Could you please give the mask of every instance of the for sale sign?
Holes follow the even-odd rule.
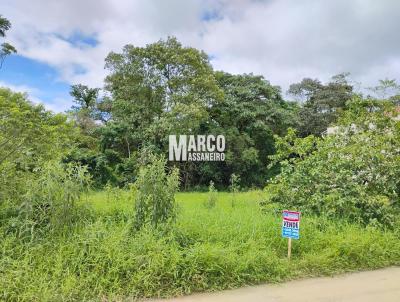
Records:
[[[284,210],[283,213],[282,235],[284,238],[288,238],[299,239],[299,232],[300,216],[300,212],[299,212]]]

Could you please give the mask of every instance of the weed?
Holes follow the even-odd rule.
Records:
[[[262,212],[258,204],[260,191],[237,192],[235,208],[231,207],[231,192],[214,192],[218,200],[218,206],[211,211],[204,207],[203,203],[210,193],[176,193],[176,201],[181,211],[167,233],[161,228],[154,229],[150,224],[144,225],[139,231],[132,233],[130,221],[133,214],[132,201],[126,198],[117,203],[108,204],[106,192],[92,192],[89,196],[87,205],[93,208],[94,218],[83,223],[75,224],[69,228],[69,232],[47,233],[30,241],[23,241],[14,233],[6,233],[5,224],[0,224],[0,273],[0,301],[121,301],[138,298],[175,296],[200,291],[218,290],[263,282],[270,282],[368,269],[400,264],[400,236],[397,230],[386,230],[349,223],[341,219],[331,220],[323,217],[303,216],[300,231],[300,239],[293,241],[292,260],[286,261],[287,241],[280,236],[281,216],[272,211]],[[78,204],[86,202],[81,199]]]
[[[236,196],[239,191],[240,187],[239,188],[240,178],[238,175],[234,174],[232,174],[230,178],[230,184],[229,188],[232,196],[231,203],[232,207],[234,207],[236,203]]]
[[[151,224],[154,228],[160,224],[172,221],[175,217],[175,194],[178,189],[179,183],[179,173],[177,169],[173,169],[170,174],[166,174],[166,160],[164,159],[153,156],[150,163],[141,169],[136,184],[137,189],[135,205],[135,227],[137,230],[141,228],[146,224]]]
[[[215,207],[217,200],[217,190],[215,189],[214,182],[212,181],[210,181],[208,190],[208,194],[207,199],[204,204],[207,209],[210,209]]]

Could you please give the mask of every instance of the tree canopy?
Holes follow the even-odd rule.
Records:
[[[211,179],[222,185],[228,185],[231,173],[243,176],[243,183],[248,186],[263,184],[272,172],[266,169],[268,156],[274,152],[274,134],[284,134],[289,126],[297,126],[296,112],[299,108],[296,104],[284,101],[279,87],[273,86],[261,76],[249,74],[239,75],[213,71],[207,55],[203,52],[190,47],[184,47],[174,37],[141,47],[126,45],[121,53],[110,53],[106,59],[106,69],[110,72],[105,81],[105,97],[99,100],[97,91],[81,85],[72,86],[71,95],[76,99],[75,118],[85,133],[99,140],[96,158],[90,155],[93,169],[100,164],[109,168],[106,173],[102,168],[103,174],[114,175],[111,179],[119,184],[134,180],[138,172],[138,160],[141,150],[148,149],[161,154],[168,154],[168,135],[191,134],[224,134],[228,142],[226,161],[221,163],[193,162],[179,163],[168,163],[179,167],[184,186],[207,185]],[[88,163],[88,153],[93,155],[93,151],[86,150],[83,155],[82,150],[70,159],[78,160],[82,156],[82,162]],[[108,115],[106,121],[98,117]],[[94,129],[90,135],[86,128]]]
[[[279,162],[282,168],[280,174],[271,181],[266,187],[268,202],[280,202],[284,206],[310,213],[332,217],[343,217],[356,222],[366,224],[392,226],[394,215],[398,214],[400,209],[399,199],[400,189],[399,183],[400,159],[399,153],[400,147],[400,125],[397,119],[398,113],[390,102],[367,100],[356,98],[351,103],[348,110],[339,119],[336,132],[321,138],[311,136],[304,138],[297,138],[294,131],[289,131],[288,135],[282,138],[277,137],[277,153],[270,158]]]
[[[184,46],[174,36],[142,47],[127,45],[119,52],[111,52],[107,57],[105,66],[108,72],[103,91],[78,84],[70,88],[76,105],[71,109],[70,114],[82,131],[77,147],[66,157],[65,161],[76,161],[88,166],[97,186],[102,186],[108,182],[121,186],[136,181],[139,171],[142,151],[164,155],[168,154],[168,135],[222,134],[226,139],[226,159],[222,162],[168,162],[168,166],[177,166],[180,171],[181,183],[184,188],[205,187],[212,181],[218,186],[228,187],[232,174],[239,176],[241,187],[262,186],[270,179],[280,172],[280,165],[274,158],[281,137],[285,136],[290,128],[296,129],[297,135],[305,138],[304,143],[316,140],[345,113],[349,110],[357,97],[347,73],[335,75],[326,84],[317,79],[305,78],[300,82],[291,85],[287,93],[298,101],[285,101],[279,87],[271,85],[263,76],[248,74],[232,74],[221,71],[214,71],[206,54],[194,48]],[[390,91],[393,103],[397,87],[393,81],[385,80],[375,89],[377,93]]]
[[[299,124],[298,129],[299,135],[304,137],[311,134],[319,136],[326,130],[328,126],[336,121],[342,111],[346,109],[346,105],[349,100],[351,100],[354,94],[352,85],[348,81],[347,79],[348,73],[333,76],[330,82],[323,84],[317,79],[305,78],[299,83],[291,84],[288,93],[304,103],[299,112]]]
[[[53,160],[59,160],[71,151],[79,133],[72,122],[67,121],[67,117],[62,114],[55,114],[47,110],[41,105],[35,105],[28,101],[26,95],[19,93],[15,93],[8,89],[0,88],[0,190],[1,192],[0,201],[6,199],[6,196],[11,196],[16,200],[18,195],[19,185],[23,186],[32,173],[44,163]]]
[[[0,46],[0,69],[2,68],[5,58],[10,55],[17,52],[16,48],[12,45],[6,42],[3,42]],[[7,19],[4,17],[0,15],[0,37],[4,38],[6,36],[6,32],[11,28],[11,22]]]

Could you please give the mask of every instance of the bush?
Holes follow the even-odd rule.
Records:
[[[184,193],[177,196],[182,211],[170,232],[154,229],[149,224],[133,234],[125,219],[116,217],[113,208],[98,213],[96,218],[67,232],[56,235],[52,234],[32,242],[21,241],[12,234],[3,235],[0,224],[0,271],[0,301],[134,301],[148,297],[174,296],[201,291],[212,291],[265,282],[272,282],[338,273],[355,270],[362,270],[400,264],[400,234],[393,231],[383,231],[372,227],[364,228],[339,219],[332,221],[321,218],[306,216],[302,219],[301,239],[293,242],[292,261],[287,261],[287,241],[280,236],[281,217],[272,213],[264,214],[259,211],[256,192],[238,193],[238,202],[236,208],[231,207],[229,193],[218,193],[218,207],[211,211],[205,208],[201,202],[207,193]],[[94,194],[99,205],[106,203],[106,192]],[[119,206],[121,214],[125,211]]]
[[[175,217],[176,212],[175,201],[175,193],[177,192],[179,185],[179,171],[175,167],[168,175],[166,172],[166,159],[152,155],[150,157],[150,163],[140,169],[138,180],[135,184],[136,186],[135,213],[135,220],[134,224],[136,229],[141,229],[145,224],[150,224],[155,227],[162,223],[171,222]]]
[[[78,131],[72,122],[68,120],[66,115],[62,114],[54,114],[53,112],[45,110],[44,105],[36,105],[29,101],[25,94],[15,93],[8,89],[4,88],[0,88],[0,206],[4,207],[6,203],[11,204],[20,204],[23,196],[27,190],[27,184],[31,182],[37,175],[33,172],[42,167],[45,162],[58,160],[68,153],[74,144]]]
[[[268,202],[277,202],[288,208],[301,210],[331,217],[343,217],[352,221],[367,224],[392,226],[394,221],[394,214],[399,212],[400,174],[400,131],[399,122],[394,120],[391,107],[384,103],[354,100],[350,110],[341,119],[336,133],[322,138],[309,137],[302,139],[296,137],[294,131],[290,131],[285,138],[277,138],[278,152],[272,159],[281,164],[281,174],[274,178],[266,188]]]
[[[81,194],[90,182],[90,178],[85,167],[78,166],[70,164],[65,167],[61,163],[49,162],[43,166],[45,167],[35,170],[35,178],[30,179],[26,184],[26,192],[22,198],[22,203],[18,205],[12,203],[10,207],[15,209],[16,216],[12,220],[11,227],[17,230],[18,237],[33,237],[37,231],[45,231],[49,230],[56,231],[68,226],[81,219],[81,212],[76,203],[80,198]]]

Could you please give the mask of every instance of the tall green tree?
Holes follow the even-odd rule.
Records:
[[[107,97],[99,98],[100,88],[91,88],[85,85],[78,84],[71,86],[70,94],[73,98],[74,106],[69,110],[69,114],[78,126],[80,131],[76,146],[63,160],[65,162],[76,162],[86,166],[93,178],[93,185],[97,187],[103,186],[107,183],[118,184],[118,179],[116,171],[117,165],[122,163],[122,155],[118,151],[123,149],[115,142],[120,142],[123,138],[121,124],[116,130],[111,123],[111,126],[106,127],[110,117],[110,101]],[[112,147],[108,149],[103,146],[107,144],[110,145],[112,141]]]
[[[385,78],[387,79],[379,80],[379,84],[377,86],[368,88],[373,94],[375,97],[383,100],[385,99],[389,99],[391,100],[398,105],[400,104],[400,86],[395,79],[391,79]]]
[[[6,42],[3,42],[0,46],[0,69],[2,68],[5,58],[10,55],[17,52],[16,48],[12,45]],[[4,37],[6,36],[6,32],[11,28],[11,24],[10,21],[1,15],[0,16],[0,37]]]
[[[311,134],[320,136],[327,128],[331,124],[337,121],[337,119],[341,112],[347,108],[346,104],[354,95],[352,86],[347,79],[348,74],[344,73],[333,76],[331,80],[325,84],[316,79],[304,78],[301,82],[290,85],[288,93],[298,100],[302,101],[303,106],[299,112],[299,124],[298,129],[299,135],[304,137]]]
[[[17,198],[18,194],[16,192],[19,186],[24,186],[27,177],[45,162],[52,160],[60,160],[63,156],[69,152],[76,140],[77,130],[72,123],[67,120],[67,116],[62,114],[55,114],[51,111],[47,111],[42,105],[34,105],[28,100],[26,95],[19,93],[15,93],[8,89],[0,88],[0,199],[10,196]]]
[[[272,159],[281,162],[282,172],[269,183],[266,189],[267,201],[281,204],[283,208],[289,208],[301,210],[306,213],[312,213],[336,218],[343,217],[360,223],[376,225],[382,224],[392,226],[396,217],[400,212],[399,196],[400,192],[399,180],[400,176],[400,125],[397,118],[399,113],[395,109],[392,103],[379,100],[361,99],[356,97],[339,119],[337,126],[338,132],[320,138],[313,136],[298,139],[293,131],[283,138],[277,138],[277,153]]]
[[[234,173],[241,176],[242,184],[247,186],[264,184],[271,172],[266,168],[268,163],[268,156],[274,153],[274,134],[284,134],[289,126],[295,126],[297,104],[287,103],[282,99],[279,87],[273,86],[261,76],[256,76],[251,74],[235,75],[217,71],[215,75],[219,86],[225,92],[223,101],[213,105],[209,109],[210,121],[204,125],[205,132],[224,134],[226,138],[226,161],[221,163],[203,163],[193,174],[201,174],[193,179],[204,179],[204,183],[208,183],[212,179],[227,186],[229,182],[230,175]]]
[[[214,77],[212,68],[205,53],[189,47],[185,47],[175,38],[171,37],[166,40],[162,40],[144,47],[136,47],[132,45],[126,45],[121,53],[110,53],[106,59],[106,67],[110,72],[106,79],[106,88],[111,94],[113,99],[112,108],[113,122],[123,122],[128,128],[130,134],[128,138],[131,146],[137,149],[146,144],[150,144],[161,150],[166,147],[166,140],[169,134],[186,134],[195,133],[201,122],[207,119],[207,108],[220,100],[222,96]]]
[[[81,128],[84,133],[88,134],[93,131],[96,127],[96,109],[98,97],[99,89],[97,88],[89,88],[88,86],[80,84],[72,85],[70,93],[76,105],[72,107],[71,113],[72,113],[76,121]]]
[[[198,134],[201,126],[209,119],[208,108],[221,101],[223,96],[222,92],[217,83],[207,55],[203,52],[191,47],[185,47],[172,36],[166,40],[162,40],[144,47],[136,47],[132,45],[126,45],[121,53],[110,53],[106,59],[106,67],[110,73],[105,80],[105,89],[110,94],[109,103],[111,118],[105,127],[101,131],[101,139],[102,151],[115,150],[123,159],[118,167],[119,173],[126,174],[137,161],[138,151],[145,148],[157,153],[166,153],[168,149],[168,134]],[[188,174],[191,164],[176,163],[184,174]]]

